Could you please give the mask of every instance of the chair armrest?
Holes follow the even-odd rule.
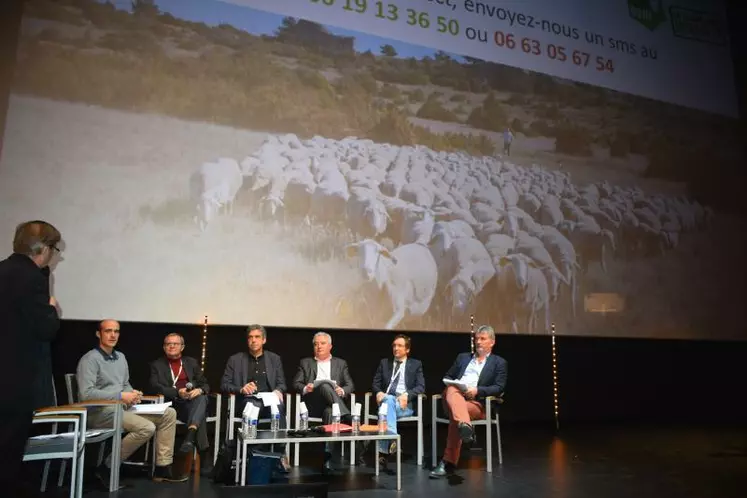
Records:
[[[34,424],[35,423],[75,423],[80,421],[80,417],[76,416],[64,415],[59,415],[55,416],[51,415],[49,416],[34,416],[32,420]]]
[[[440,394],[435,394],[431,396],[432,401],[433,400],[437,400],[442,398],[442,395]]]

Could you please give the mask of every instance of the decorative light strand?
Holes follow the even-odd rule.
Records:
[[[555,417],[556,430],[559,430],[559,397],[558,386],[557,363],[556,340],[556,329],[554,321],[551,325],[552,351],[552,363],[553,385],[554,419]]]
[[[475,352],[474,339],[475,330],[474,327],[474,315],[470,314],[470,339],[471,353],[473,356]]]
[[[201,368],[204,372],[205,367],[206,355],[207,344],[208,322],[208,317],[209,316],[205,315],[203,325],[202,341],[201,356]]]

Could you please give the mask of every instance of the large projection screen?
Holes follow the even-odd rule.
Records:
[[[501,333],[546,334],[554,323],[557,334],[665,338],[745,339],[745,224],[730,173],[745,160],[738,132],[737,97],[724,11],[718,2],[623,0],[538,0],[531,2],[432,0],[247,0],[65,1],[31,0],[25,2],[0,164],[0,246],[9,252],[15,225],[37,217],[57,225],[64,237],[63,259],[55,264],[53,288],[66,318],[195,323],[207,314],[211,323],[299,327],[468,331],[470,315]]]

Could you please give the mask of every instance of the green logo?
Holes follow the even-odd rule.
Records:
[[[653,32],[660,24],[666,20],[666,16],[662,4],[661,0],[628,0],[629,15],[634,19]]]

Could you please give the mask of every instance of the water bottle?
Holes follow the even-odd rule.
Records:
[[[332,417],[332,434],[335,435],[339,435],[340,427],[340,415],[336,415]]]
[[[258,423],[258,419],[252,419],[251,422],[249,433],[249,438],[254,440],[257,436]]]
[[[299,429],[300,431],[304,431],[308,430],[308,412],[304,412],[300,414]]]
[[[356,415],[355,414],[352,418],[352,430],[354,434],[359,434],[360,430],[360,416]]]
[[[244,437],[249,438],[250,422],[249,417],[247,413],[242,416],[242,420],[241,431]]]
[[[271,422],[271,431],[275,433],[279,431],[280,427],[280,415],[279,413],[275,413],[272,417]]]
[[[387,432],[387,423],[386,414],[382,413],[379,413],[378,420],[378,430],[379,434],[383,434]]]

